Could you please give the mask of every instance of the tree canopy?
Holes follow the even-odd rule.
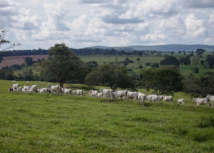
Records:
[[[160,65],[174,65],[178,67],[179,67],[180,64],[178,59],[176,57],[172,56],[167,56],[162,60],[160,61]]]
[[[78,72],[80,71],[82,66],[83,66],[83,62],[72,52],[71,52],[65,44],[55,44],[55,46],[51,47],[50,48],[48,54],[49,52],[49,60],[47,60],[43,61],[41,65],[42,69],[42,74],[47,81],[54,80],[58,81],[59,82],[61,87],[63,87],[63,83],[64,83],[69,80],[73,79],[77,79],[74,77],[78,76]]]
[[[25,59],[25,63],[27,66],[31,66],[33,63],[33,59],[30,57],[26,57]]]
[[[86,86],[87,84],[90,88],[91,87],[95,85],[102,85],[110,87],[112,89],[122,88],[123,89],[134,89],[135,87],[134,83],[131,77],[127,75],[127,70],[126,68],[122,66],[110,65],[104,64],[93,69],[93,71],[87,75],[86,80]]]
[[[177,69],[173,70],[174,69],[163,67],[158,68],[150,69],[146,70],[142,70],[141,74],[144,87],[149,91],[151,89],[153,89],[155,94],[168,94],[166,95],[172,94],[173,96],[174,92],[176,92],[182,90],[182,76]]]

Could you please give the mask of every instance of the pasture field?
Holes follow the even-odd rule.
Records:
[[[0,80],[0,152],[57,152],[115,152],[119,153],[126,152],[183,152],[205,153],[214,151],[214,110],[205,106],[198,106],[190,100],[189,96],[182,93],[176,93],[174,99],[183,98],[186,100],[185,105],[179,105],[175,102],[171,103],[156,102],[158,103],[146,102],[143,108],[137,101],[129,100],[114,100],[99,98],[92,98],[88,96],[83,97],[67,95],[57,95],[30,93],[10,93],[6,90],[13,85],[11,81]],[[83,87],[80,85],[70,85],[66,84],[64,85],[73,89]],[[20,86],[26,85],[26,81],[23,82],[19,81]],[[47,86],[47,82],[42,82],[43,87]],[[30,84],[37,84],[37,82],[30,82]],[[140,89],[141,92],[148,93]]]
[[[157,53],[156,53],[152,55],[151,54],[146,56],[144,55],[141,57],[140,57],[136,55],[127,56],[123,55],[124,56],[114,55],[95,55],[83,56],[79,56],[82,60],[83,62],[96,61],[99,65],[113,63],[117,60],[118,61],[124,61],[126,57],[127,58],[134,61],[134,63],[129,63],[127,66],[127,68],[131,69],[135,72],[139,74],[140,70],[141,69],[138,69],[139,66],[143,66],[143,69],[151,68],[145,65],[147,62],[154,63],[158,63],[165,58],[164,56],[165,54],[170,55],[172,54],[170,53],[162,53],[162,55],[161,57],[157,56]],[[199,77],[203,75],[205,72],[209,71],[214,72],[214,69],[209,69],[202,66],[201,67],[200,61],[198,65],[190,64],[189,66],[181,65],[180,65],[179,69],[182,75],[187,75],[190,73],[192,73],[192,69],[197,68],[195,67],[199,68],[199,73],[194,73],[194,75]],[[6,59],[1,63],[0,64],[0,68],[7,65],[4,64],[12,65],[13,64],[20,64],[24,62],[24,60],[23,56],[15,56],[13,57],[5,57],[3,58],[8,58],[10,59]],[[35,69],[35,67],[31,66],[27,67],[25,67],[20,70],[15,70],[14,73],[15,75],[19,75],[17,74],[20,73],[22,74],[23,71],[29,70],[31,69],[32,70],[34,74],[39,74],[38,70]],[[39,59],[46,58],[49,56],[47,55],[30,55],[28,56],[34,58],[34,60]],[[191,60],[196,59],[205,60],[207,55],[212,53],[204,53],[203,58],[198,58],[195,53],[193,57],[191,57]],[[172,55],[179,59],[179,57],[184,57],[187,56],[182,54],[184,53],[178,54],[180,53],[175,53]],[[137,61],[137,58],[141,59],[139,60],[141,61]],[[188,52],[187,55],[189,54]]]

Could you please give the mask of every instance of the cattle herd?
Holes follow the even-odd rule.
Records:
[[[140,100],[143,106],[146,99],[150,102],[156,102],[160,101],[167,102],[173,102],[173,97],[171,96],[157,95],[146,95],[140,92],[132,92],[127,90],[123,90],[121,91],[117,90],[113,91],[112,89],[103,89],[101,88],[98,93],[98,90],[90,90],[88,94],[89,94],[90,97],[95,97],[99,98],[101,97],[115,99],[124,99],[129,100],[127,99]],[[26,86],[20,87],[18,83],[15,83],[15,81],[11,81],[13,82],[12,86],[13,87],[8,89],[9,92],[19,92],[30,93],[28,92],[41,93],[59,94],[72,95],[80,95],[85,96],[85,92],[82,90],[78,90],[80,89],[73,90],[65,88],[63,88],[58,85],[52,85],[48,84],[47,87],[48,88],[42,88],[38,89],[37,85]],[[209,107],[208,101],[212,102],[211,103],[212,108],[213,108],[214,102],[214,96],[209,94],[205,97],[207,98],[193,98],[193,101],[196,102],[197,105],[201,105],[205,104]],[[185,104],[185,100],[183,98],[181,99],[177,99],[178,104]],[[38,82],[39,86],[41,86],[41,82]],[[26,82],[29,84],[29,81]]]

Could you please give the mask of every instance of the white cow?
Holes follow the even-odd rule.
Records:
[[[27,84],[29,84],[29,81],[27,81]]]
[[[103,96],[102,93],[98,93],[96,97],[99,98],[97,97],[101,98]]]
[[[180,103],[185,104],[185,100],[183,98],[181,99],[177,99],[178,104],[182,104]]]
[[[37,89],[37,92],[40,93],[48,93],[48,88],[40,88],[42,89]]]
[[[15,83],[17,81],[13,80],[12,83]]]
[[[31,85],[29,91],[29,92],[33,92],[36,93],[37,91],[37,85]]]
[[[209,108],[208,100],[205,98],[193,98],[193,101],[196,102],[197,105],[201,105],[206,104]]]
[[[61,91],[61,87],[58,85],[52,85],[48,84],[47,86],[51,92],[51,94],[59,94]]]
[[[213,109],[214,107],[214,96],[209,94],[206,96],[207,101],[208,100],[211,101],[211,105]]]
[[[164,102],[168,101],[169,102],[173,102],[173,97],[171,96],[164,96],[163,99]]]
[[[137,100],[138,98],[138,100],[142,100],[142,105],[144,105],[146,97],[146,95],[142,93],[138,92]]]
[[[17,83],[18,84],[14,84],[12,85],[13,91],[14,92],[18,92],[19,90],[19,84]]]
[[[111,89],[104,89],[102,88],[98,91],[102,92],[103,97],[106,98],[107,98],[108,95],[112,100],[113,96],[113,90]]]
[[[30,92],[30,87],[28,86],[23,86],[22,91],[22,92],[26,93]]]
[[[133,92],[127,91],[126,99],[133,98],[133,100],[137,100],[138,96],[137,98],[138,95],[138,92]]]
[[[158,96],[156,95],[150,95],[146,96],[146,97],[150,103],[151,100],[151,102],[155,102],[156,101],[157,103],[158,99]]]
[[[125,96],[126,97],[128,91],[126,90],[118,91],[117,89],[115,92],[115,98],[119,98],[118,97],[121,99]]]
[[[98,93],[98,91],[96,90],[90,90],[88,94],[89,94],[90,97],[94,97],[92,96],[96,97]]]
[[[69,89],[64,88],[64,94],[67,95],[72,95],[72,91],[73,90]]]
[[[85,92],[82,90],[76,89],[75,92],[76,95],[81,95],[85,96]]]
[[[165,96],[161,95],[157,95],[157,100],[160,101],[158,100],[163,100],[163,97]]]
[[[19,87],[18,91],[21,92],[22,91],[22,87]]]

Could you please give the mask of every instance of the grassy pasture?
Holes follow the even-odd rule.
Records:
[[[115,101],[94,98],[65,95],[56,95],[27,93],[10,93],[6,90],[13,85],[11,81],[0,80],[0,152],[79,152],[156,152],[213,152],[214,148],[214,119],[213,114],[214,109],[208,108],[205,106],[197,106],[191,101],[189,96],[182,93],[175,93],[175,99],[184,97],[186,101],[185,105],[179,105],[176,103],[165,103],[161,102],[155,103],[147,102],[143,108],[137,101],[113,100]],[[83,87],[80,85],[64,85],[73,89]],[[21,86],[26,85],[26,82],[18,82]],[[44,88],[48,82],[42,82]],[[144,89],[139,91],[149,94]],[[38,82],[30,82],[31,85]]]
[[[133,70],[134,72],[139,73],[140,71],[140,69],[136,69],[141,65],[142,65],[144,69],[151,68],[144,65],[148,62],[153,63],[158,63],[165,58],[164,56],[165,54],[170,55],[172,54],[168,53],[162,53],[162,57],[158,57],[156,52],[155,54],[146,56],[145,55],[141,57],[133,55],[131,56],[105,55],[107,56],[101,55],[97,55],[83,56],[79,56],[81,60],[85,62],[94,61],[98,61],[96,62],[100,65],[105,64],[114,63],[117,57],[117,61],[124,61],[126,57],[127,58],[134,61],[134,63],[129,63],[127,67],[128,68]],[[214,69],[212,69],[204,68],[200,63],[197,65],[190,64],[189,66],[182,65],[181,64],[179,68],[182,75],[187,75],[193,71],[190,71],[194,68],[198,67],[199,69],[199,73],[194,73],[194,75],[199,77],[203,75],[205,71],[206,72],[209,71],[214,72]],[[19,73],[23,74],[21,73],[24,71],[32,69],[30,70],[32,70],[34,74],[39,74],[38,70],[36,70],[36,68],[32,66],[28,67],[25,67],[20,70],[13,71],[16,76]],[[179,57],[183,57],[187,56],[182,54],[176,53],[175,53],[172,55],[179,59]],[[212,53],[204,53],[203,58],[199,58],[201,60],[205,60],[207,55]],[[193,57],[191,57],[191,60],[196,59],[198,59],[195,53]],[[137,58],[140,58],[140,60],[138,63]],[[188,52],[187,55],[189,54]]]

